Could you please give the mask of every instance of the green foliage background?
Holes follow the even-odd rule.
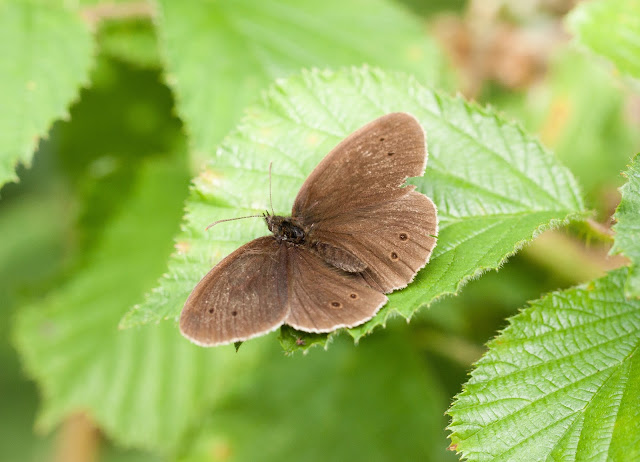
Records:
[[[436,32],[442,16],[462,18],[474,11],[466,2],[396,2],[389,0],[136,2],[0,0],[0,248],[0,459],[9,461],[52,460],[80,450],[88,433],[89,452],[105,461],[390,460],[631,460],[640,454],[638,344],[640,340],[639,223],[640,204],[639,127],[640,5],[637,0],[593,1],[574,9],[564,19],[574,43],[557,43],[548,57],[548,69],[535,84],[515,89],[483,81],[476,99],[495,107],[491,110],[453,95],[465,81]],[[302,181],[330,148],[354,129],[380,115],[398,110],[414,113],[426,129],[430,154],[426,176],[410,180],[439,205],[440,237],[432,261],[407,289],[394,293],[384,311],[362,327],[326,336],[305,335],[303,348],[295,341],[301,334],[289,329],[241,345],[202,350],[179,336],[175,319],[193,284],[226,253],[266,231],[260,220],[234,222],[205,234],[202,227],[214,220],[265,208],[269,161],[274,161],[274,207],[286,214]],[[558,14],[506,10],[504,16],[514,22],[560,21]],[[599,256],[613,245],[613,252],[628,257],[628,267],[605,273],[612,265]],[[586,219],[593,213],[607,228],[616,203],[614,238]],[[87,433],[69,424],[80,415]],[[562,232],[539,234],[569,224]]]

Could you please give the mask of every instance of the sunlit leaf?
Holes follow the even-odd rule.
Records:
[[[366,63],[396,70],[411,72],[425,81],[435,83],[441,79],[443,63],[436,45],[428,40],[420,23],[398,5],[389,0],[358,0],[346,2],[339,0],[265,0],[257,2],[250,0],[176,2],[172,0],[158,0],[158,26],[168,74],[167,80],[176,93],[178,112],[185,122],[197,160],[205,159],[215,148],[222,138],[239,120],[243,109],[258,98],[260,92],[275,79],[298,71],[304,67],[333,67]]]
[[[489,350],[478,363],[463,391],[448,412],[453,419],[450,426],[452,445],[466,460],[475,461],[528,460],[635,460],[640,458],[640,419],[637,412],[640,399],[640,358],[637,354],[640,340],[640,300],[626,301],[623,292],[628,269],[622,269],[581,287],[551,294],[536,302],[512,319],[508,328],[489,344]]]
[[[599,220],[605,221],[611,213],[610,197],[613,190],[623,184],[619,173],[628,162],[630,155],[640,150],[640,132],[633,108],[633,92],[611,77],[611,73],[590,56],[575,49],[565,47],[555,51],[543,85],[532,87],[523,93],[502,95],[492,99],[491,103],[522,121],[529,130],[540,134],[541,139],[571,171],[577,179],[584,193],[587,203],[600,212]]]
[[[41,138],[45,136],[53,120],[67,116],[67,108],[77,95],[80,86],[87,83],[89,70],[92,60],[92,38],[87,27],[75,13],[59,6],[57,2],[36,2],[13,0],[2,0],[0,5],[0,93],[2,100],[2,113],[0,117],[0,184],[16,180],[15,167],[18,162],[29,164]]]
[[[278,84],[267,93],[262,105],[253,108],[238,129],[227,138],[209,165],[198,177],[187,205],[187,214],[183,232],[177,238],[177,252],[170,260],[168,273],[144,303],[123,318],[123,326],[176,318],[189,292],[202,276],[222,257],[240,245],[267,232],[263,220],[255,219],[225,223],[205,233],[204,227],[216,219],[259,213],[268,208],[269,175],[268,164],[273,161],[273,200],[276,214],[289,214],[294,197],[307,175],[330,149],[353,130],[383,114],[395,111],[409,111],[418,118],[426,130],[430,155],[425,176],[413,181],[421,191],[434,199],[439,211],[440,231],[438,243],[430,263],[406,289],[391,294],[390,301],[372,321],[350,331],[356,339],[385,322],[391,313],[398,312],[408,318],[420,307],[445,294],[456,292],[464,282],[488,269],[499,267],[504,260],[543,229],[560,224],[581,214],[583,206],[573,177],[555,158],[518,127],[505,122],[495,115],[465,102],[432,92],[405,76],[362,69],[340,72],[307,72]]]
[[[619,70],[636,78],[640,78],[640,2],[636,0],[598,0],[589,2],[585,2],[574,9],[568,17],[568,24],[577,36],[579,41],[597,53],[611,60]]]
[[[639,298],[640,294],[640,175],[640,155],[637,155],[623,175],[629,180],[621,189],[622,198],[614,217],[618,221],[614,228],[616,233],[614,245],[611,253],[622,253],[631,259],[631,267],[629,271],[629,278],[625,287],[625,293],[629,296]]]

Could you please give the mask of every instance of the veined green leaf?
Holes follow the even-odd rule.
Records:
[[[626,296],[640,298],[640,174],[640,153],[635,158],[623,175],[629,180],[621,189],[622,198],[614,216],[618,223],[613,227],[616,233],[614,245],[610,251],[615,254],[623,254],[630,258],[632,263],[629,272],[629,277],[625,289]]]
[[[52,2],[37,2],[13,0],[1,0],[0,6],[0,93],[2,97],[2,113],[0,117],[0,185],[17,179],[15,168],[18,161],[28,165],[41,137],[45,135],[54,120],[68,115],[67,108],[78,93],[79,87],[87,82],[89,69],[92,62],[92,36],[78,15]]]
[[[637,415],[640,398],[640,357],[637,353],[640,340],[640,300],[626,301],[622,292],[629,271],[623,267],[594,282],[566,291],[553,293],[534,303],[512,319],[509,326],[495,339],[489,343],[489,350],[478,363],[463,391],[448,412],[452,416],[451,431],[452,447],[469,461],[615,460],[637,460],[640,456],[640,420]]]
[[[263,220],[248,220],[225,223],[205,233],[205,226],[215,220],[259,213],[269,207],[269,162],[273,161],[273,200],[276,214],[289,214],[294,197],[305,179],[315,166],[342,138],[374,118],[393,111],[413,112],[425,128],[430,153],[425,177],[413,180],[419,190],[432,198],[439,209],[440,231],[438,242],[430,263],[406,289],[391,294],[390,301],[372,321],[349,331],[357,339],[385,321],[391,313],[398,312],[408,318],[418,309],[444,294],[456,292],[462,283],[488,269],[499,267],[504,260],[543,229],[560,224],[582,213],[583,205],[573,177],[551,154],[519,128],[480,108],[426,89],[408,77],[365,68],[336,72],[307,72],[279,83],[267,93],[262,105],[252,108],[238,129],[227,138],[205,171],[197,178],[187,206],[187,217],[176,245],[178,251],[170,260],[168,273],[143,304],[128,314],[122,322],[127,326],[177,317],[188,294],[201,277],[222,257],[249,240],[267,233]]]
[[[612,61],[619,70],[636,78],[640,78],[640,2],[636,0],[598,0],[590,2],[585,2],[574,9],[567,18],[569,26],[577,36],[579,42]]]
[[[191,138],[191,145],[198,161],[205,159],[239,120],[244,108],[258,99],[260,92],[276,79],[298,71],[304,67],[333,67],[368,64],[409,72],[430,83],[442,81],[444,63],[437,47],[428,39],[420,23],[397,4],[387,0],[322,0],[242,0],[177,2],[172,0],[157,0],[158,26],[162,50],[166,59],[167,80],[176,95],[178,112],[184,121]]]

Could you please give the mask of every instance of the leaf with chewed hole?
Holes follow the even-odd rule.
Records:
[[[45,135],[55,120],[68,115],[67,108],[78,94],[80,86],[88,81],[89,68],[92,62],[92,37],[87,27],[76,13],[53,2],[28,2],[11,0],[0,2],[0,93],[2,100],[2,110],[0,116],[0,186],[9,181],[17,181],[15,170],[18,161],[28,166],[40,140]]]
[[[470,461],[527,460],[640,460],[640,419],[637,412],[640,399],[640,357],[637,353],[640,345],[640,300],[625,300],[623,289],[629,271],[624,267],[602,278],[573,289],[553,293],[534,303],[512,319],[509,326],[495,339],[489,343],[489,350],[477,364],[462,392],[449,410],[452,447]]]
[[[623,174],[629,181],[620,189],[622,198],[614,216],[618,223],[613,227],[616,233],[614,245],[610,251],[614,254],[623,254],[631,260],[631,265],[627,282],[625,286],[625,294],[629,297],[640,297],[640,178],[640,154],[638,154]]]
[[[391,294],[389,302],[370,322],[349,331],[357,339],[385,321],[394,311],[408,318],[419,308],[446,294],[455,293],[465,281],[501,264],[509,256],[544,229],[583,215],[583,205],[574,178],[549,152],[517,126],[462,100],[435,93],[407,76],[362,68],[334,72],[306,72],[279,83],[266,93],[263,103],[250,109],[242,124],[228,136],[208,166],[195,180],[181,234],[177,237],[176,252],[170,259],[168,273],[142,304],[126,315],[121,324],[127,326],[177,318],[186,297],[203,275],[221,258],[249,240],[268,233],[263,220],[253,219],[223,223],[205,233],[204,227],[214,220],[256,214],[269,208],[269,163],[273,161],[272,184],[274,213],[287,215],[302,183],[316,165],[338,142],[360,126],[386,113],[402,110],[414,114],[426,129],[429,158],[424,178],[413,179],[419,190],[432,198],[438,207],[440,234],[431,261],[408,287]]]

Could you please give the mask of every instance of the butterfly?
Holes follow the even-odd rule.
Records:
[[[391,113],[377,119],[354,132],[336,146],[316,167],[305,181],[296,197],[289,217],[265,213],[264,218],[271,235],[260,237],[242,246],[218,263],[195,287],[186,301],[180,316],[180,330],[185,337],[200,346],[213,346],[243,341],[267,333],[285,324],[302,331],[319,333],[357,326],[372,318],[388,300],[386,294],[406,286],[427,263],[435,245],[438,227],[436,207],[430,199],[405,182],[408,177],[422,176],[426,166],[427,155],[424,130],[416,119],[408,113]]]

